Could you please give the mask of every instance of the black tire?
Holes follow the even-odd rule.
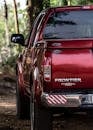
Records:
[[[21,90],[19,89],[19,85],[17,80],[16,94],[17,106],[16,104],[17,108],[17,115],[18,119],[30,119],[30,98],[22,94]]]
[[[52,113],[49,109],[37,104],[38,103],[34,103],[33,105],[30,105],[34,107],[31,107],[31,130],[52,130]]]
[[[91,118],[93,118],[93,109],[90,109],[86,111],[88,116]]]

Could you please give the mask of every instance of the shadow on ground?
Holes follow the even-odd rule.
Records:
[[[16,116],[16,80],[15,76],[0,75],[0,130],[30,130],[30,121],[28,120],[18,120]]]

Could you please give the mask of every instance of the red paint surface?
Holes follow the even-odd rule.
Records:
[[[48,51],[48,57],[51,57],[52,61],[52,79],[50,85],[51,88],[52,86],[52,89],[65,88],[69,89],[72,88],[93,88],[93,53],[92,48],[93,40],[87,40],[83,39],[85,40],[68,40],[63,41],[59,40],[53,41],[48,41],[48,48],[50,48],[46,51]],[[81,78],[82,81],[80,82],[74,83],[77,85],[67,87],[67,86],[62,85],[60,82],[55,82],[56,77],[57,78]]]

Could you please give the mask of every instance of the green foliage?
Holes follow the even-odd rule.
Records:
[[[13,74],[15,70],[16,64],[17,55],[13,56],[12,56],[7,59],[8,60],[3,60],[1,64],[0,65],[0,72],[7,73],[5,74],[9,73],[7,74]]]
[[[15,66],[15,62],[17,61],[15,61],[17,54],[18,56],[19,51],[19,47],[14,45],[12,45],[14,44],[10,42],[10,38],[12,33],[15,33],[15,24],[14,13],[13,6],[9,4],[8,7],[8,19],[7,24],[8,22],[9,38],[9,43],[7,46],[6,39],[5,23],[4,12],[4,8],[0,7],[0,11],[2,15],[0,15],[0,72],[3,72],[7,70],[8,71],[13,71]],[[24,34],[25,38],[28,32],[27,27],[27,14],[26,9],[19,9],[21,8],[18,9],[19,23],[20,33]]]
[[[79,4],[83,5],[92,4],[93,4],[93,0],[82,0],[78,2],[80,3]]]
[[[93,4],[93,0],[71,0],[71,5],[75,5],[73,6],[77,5],[80,5]],[[67,5],[69,0],[50,0],[50,5],[53,6],[62,6]],[[44,1],[45,1],[46,0],[44,0]]]
[[[4,45],[5,42],[4,39],[5,38],[5,30],[4,29],[5,28],[4,19],[3,19],[3,15],[0,15],[0,51],[1,51],[1,47],[2,47],[2,45]],[[2,8],[0,9],[0,12],[2,12]],[[2,14],[2,13],[1,13]]]
[[[75,0],[77,1],[73,0],[71,1],[71,5],[75,5],[73,6],[78,5],[81,3],[79,2],[83,0]]]
[[[55,0],[50,0],[50,5],[53,6],[57,6],[57,3],[59,3]]]
[[[60,6],[67,5],[67,0],[50,0],[50,4],[52,7],[56,6]]]
[[[44,0],[43,3],[43,8],[46,8],[50,6],[50,0]]]

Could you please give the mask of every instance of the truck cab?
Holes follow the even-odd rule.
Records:
[[[31,34],[27,48],[28,48],[25,54],[29,54],[25,58],[25,60],[30,62],[24,62],[21,73],[23,78],[20,84],[26,87],[24,84],[25,80],[27,80],[27,82],[30,87],[30,103],[31,109],[30,107],[31,113],[31,130],[52,130],[52,119],[54,113],[62,112],[66,109],[73,109],[73,111],[77,109],[88,109],[93,108],[93,6],[78,6],[72,7],[67,6],[65,7],[60,7],[50,8],[43,11],[38,15],[39,23],[38,21],[33,25],[38,28],[33,29]],[[24,65],[28,64],[28,68],[24,71]],[[23,58],[24,60],[24,53]],[[29,61],[28,59],[29,56]],[[22,83],[23,80],[23,85]]]

